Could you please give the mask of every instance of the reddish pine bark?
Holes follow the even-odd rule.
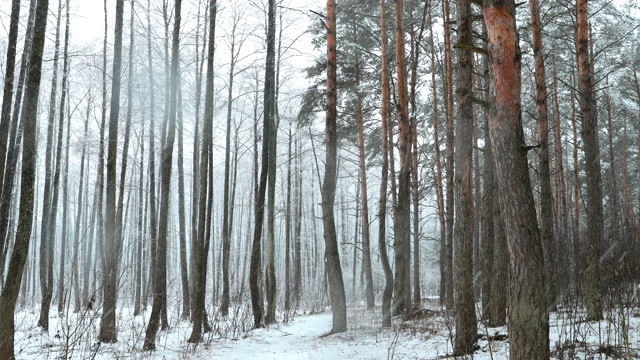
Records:
[[[488,47],[494,78],[495,100],[489,116],[490,135],[494,153],[496,178],[498,185],[498,196],[507,239],[511,269],[509,313],[509,325],[510,359],[549,359],[549,332],[547,302],[545,297],[544,264],[542,247],[531,188],[521,114],[521,58],[515,18],[515,1],[485,0],[483,10],[488,36]]]

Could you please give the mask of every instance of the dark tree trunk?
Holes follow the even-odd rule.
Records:
[[[538,133],[540,149],[539,156],[540,194],[541,201],[540,205],[540,232],[544,254],[544,266],[546,277],[546,295],[550,310],[554,312],[557,307],[556,302],[556,293],[555,260],[556,242],[553,229],[553,204],[549,158],[549,136],[547,90],[542,37],[542,27],[540,17],[540,5],[538,0],[529,1],[532,21],[533,45],[535,64],[536,102],[536,111],[538,127]]]
[[[141,130],[141,134],[139,138],[140,154],[140,163],[138,189],[138,214],[137,235],[135,251],[135,278],[134,282],[135,286],[134,297],[134,316],[140,315],[141,309],[141,299],[144,275],[142,276],[144,259],[143,252],[145,240],[145,229],[144,224],[147,222],[142,220],[146,218],[146,206],[148,197],[145,196],[144,179],[144,162],[145,158],[144,143],[144,125]],[[145,118],[144,113],[142,118]]]
[[[472,174],[472,161],[474,117],[472,100],[473,94],[473,60],[472,53],[467,47],[473,45],[471,21],[471,3],[467,0],[457,0],[457,45],[458,68],[456,94],[458,109],[458,122],[456,128],[455,161],[456,219],[454,229],[454,258],[456,329],[456,334],[454,344],[454,354],[461,356],[473,353],[476,340],[477,327],[475,309],[475,301],[473,281],[473,240],[474,224]]]
[[[604,226],[601,181],[600,155],[599,146],[597,110],[595,106],[595,98],[592,71],[592,65],[588,45],[588,6],[586,0],[576,0],[577,25],[577,48],[579,103],[582,122],[582,136],[585,152],[585,160],[587,187],[587,255],[584,280],[587,310],[587,321],[603,319],[602,308],[602,286],[600,276],[600,262],[602,235],[603,224]]]
[[[230,61],[229,80],[227,84],[228,93],[227,104],[226,134],[225,139],[225,158],[224,179],[223,202],[222,239],[222,270],[223,274],[222,279],[223,284],[222,299],[220,307],[220,312],[222,316],[227,316],[229,308],[229,267],[230,245],[230,239],[229,212],[234,210],[229,207],[230,177],[231,125],[232,118],[233,90],[234,73],[236,58],[236,51],[235,32],[238,18],[234,17],[233,28],[231,36],[230,45],[231,57]]]
[[[357,94],[356,115],[358,130],[359,166],[360,184],[360,195],[362,203],[362,257],[363,261],[362,265],[365,279],[365,292],[367,304],[367,310],[373,310],[375,306],[375,302],[371,264],[370,241],[369,208],[368,204],[367,183],[365,156],[364,123],[362,104],[362,94],[357,90]],[[356,54],[355,69],[356,90],[360,87],[360,63],[359,54]]]
[[[150,320],[146,332],[143,350],[155,350],[155,338],[158,330],[162,308],[166,300],[167,266],[166,262],[167,258],[168,217],[170,205],[169,196],[171,185],[171,172],[173,160],[173,151],[176,129],[176,117],[178,90],[178,79],[181,14],[181,0],[176,0],[171,56],[171,63],[168,126],[166,142],[163,146],[161,170],[161,204],[159,221],[158,242],[156,253],[156,266],[154,276],[154,287],[153,302]]]
[[[302,200],[302,182],[303,178],[302,173],[302,161],[300,141],[298,132],[296,134],[296,173],[295,178],[296,182],[295,187],[296,206],[295,223],[295,230],[293,244],[293,284],[292,295],[295,302],[295,309],[299,308],[302,288],[302,257],[301,246],[302,212],[303,201]]]
[[[2,106],[0,116],[0,196],[3,190],[5,167],[5,162],[7,154],[7,147],[9,138],[11,117],[11,109],[14,87],[14,80],[16,51],[17,45],[18,29],[20,18],[20,0],[13,0],[11,10],[7,49],[6,67],[4,81]],[[0,256],[4,245],[4,236],[0,235]],[[2,274],[0,274],[0,282],[1,284]],[[0,264],[4,264],[4,261],[0,261]],[[5,267],[0,267],[1,270]]]
[[[65,260],[68,235],[67,236],[68,204],[68,174],[70,127],[71,114],[67,114],[68,117],[65,153],[65,169],[62,176],[64,176],[63,183],[63,205],[62,234],[60,250],[59,276],[58,281],[58,298],[57,302],[59,314],[63,314],[65,299],[65,270],[66,260]],[[65,106],[69,108],[69,103],[67,100],[69,64],[68,53],[69,31],[70,24],[69,7],[69,0],[66,3],[66,16],[65,45],[63,55],[63,63],[62,94],[60,102],[60,124],[58,134],[58,164],[56,169],[59,177],[60,160],[61,150],[62,152],[63,121],[65,114]],[[55,230],[55,220],[53,223]]]
[[[254,317],[254,327],[259,328],[263,326],[264,315],[263,310],[262,297],[259,289],[260,285],[261,271],[261,258],[262,254],[261,245],[262,229],[264,222],[264,206],[267,183],[269,162],[271,146],[270,145],[270,137],[273,132],[269,129],[273,124],[272,120],[273,114],[275,79],[275,0],[269,0],[267,39],[267,51],[265,75],[263,124],[262,165],[260,172],[260,177],[257,195],[255,223],[250,268],[250,287],[252,308]]]
[[[574,169],[573,173],[574,181],[573,197],[574,213],[573,225],[574,229],[573,250],[574,256],[576,284],[582,284],[584,265],[580,235],[580,209],[581,193],[579,173],[578,151],[579,141],[577,133],[577,118],[575,100],[575,80],[573,74],[572,77],[571,95],[572,121],[573,143],[573,163]]]
[[[522,125],[520,100],[521,86],[520,73],[521,69],[519,44],[515,18],[515,4],[513,0],[506,1],[484,0],[483,12],[488,36],[488,47],[494,78],[494,89],[495,93],[489,113],[489,128],[494,157],[499,203],[507,240],[511,270],[509,310],[510,359],[549,359],[549,326],[547,302],[545,295],[544,262],[541,239],[538,228],[528,169],[527,156]]]
[[[21,145],[22,131],[18,132],[18,127],[23,128],[23,123],[21,119],[20,112],[22,107],[26,102],[23,103],[23,92],[29,69],[29,60],[31,52],[36,6],[36,0],[31,0],[30,4],[28,20],[18,82],[11,121],[11,127],[9,136],[6,160],[4,170],[4,174],[0,172],[0,174],[3,178],[0,201],[0,269],[5,269],[6,259],[8,251],[9,222],[17,164]],[[0,286],[3,280],[4,271],[0,271]]]
[[[410,308],[410,298],[406,293],[411,291],[408,281],[408,271],[407,262],[410,262],[410,251],[409,247],[411,231],[410,213],[411,165],[411,126],[408,114],[408,88],[406,72],[406,62],[404,34],[404,4],[403,0],[394,0],[395,27],[396,39],[396,53],[398,104],[398,126],[399,130],[398,141],[400,168],[398,179],[397,223],[395,225],[395,240],[394,244],[395,256],[395,287],[394,291],[396,303],[396,312]]]
[[[55,47],[53,59],[53,74],[51,82],[51,89],[49,103],[49,109],[45,158],[45,172],[40,235],[39,268],[41,296],[41,306],[38,324],[44,331],[48,331],[49,311],[51,301],[53,293],[53,251],[55,239],[55,231],[50,231],[52,207],[54,206],[52,199],[53,180],[52,178],[55,171],[55,167],[52,163],[55,153],[53,144],[54,140],[56,103],[57,94],[59,63],[60,33],[60,23],[62,16],[62,1],[59,0],[56,25],[55,40]]]
[[[264,113],[270,115],[265,119],[269,121],[268,152],[268,164],[262,164],[268,168],[268,181],[267,186],[268,190],[267,205],[267,227],[266,260],[265,294],[267,303],[267,310],[265,316],[265,323],[268,324],[275,322],[275,312],[277,297],[277,286],[275,270],[275,200],[277,147],[278,111],[277,105],[278,97],[278,75],[276,67],[275,38],[275,15],[278,8],[274,8],[273,11],[269,11],[268,16],[267,43],[272,42],[273,52],[273,58],[271,61],[273,63],[273,74],[267,73],[267,77],[271,77],[271,94],[268,100],[265,96],[265,102],[264,106],[269,108],[268,112]],[[278,65],[280,60],[278,51]],[[268,64],[271,60],[267,59]]]
[[[178,183],[179,201],[178,205],[179,219],[180,272],[181,278],[183,305],[182,310],[182,319],[189,319],[191,306],[190,303],[190,291],[188,275],[187,253],[186,240],[185,196],[184,175],[184,153],[183,138],[184,126],[182,106],[183,101],[182,98],[181,83],[179,79],[177,81],[178,100],[177,107],[178,153]]]
[[[385,286],[383,291],[382,306],[382,327],[386,328],[391,327],[391,306],[393,290],[393,273],[389,262],[389,258],[387,252],[386,231],[387,209],[387,192],[389,165],[388,143],[387,138],[391,112],[390,103],[389,67],[388,56],[388,42],[385,0],[380,0],[382,52],[381,61],[381,86],[382,90],[381,119],[382,138],[381,145],[381,155],[382,159],[381,170],[380,200],[378,212],[378,220],[379,224],[378,233],[378,244],[380,256],[385,278]]]
[[[77,206],[77,211],[74,230],[74,241],[73,254],[71,263],[72,271],[71,275],[75,292],[74,305],[74,313],[80,312],[81,306],[81,295],[79,284],[79,266],[80,226],[83,218],[84,198],[85,156],[86,158],[86,142],[83,142],[80,164],[80,173],[78,189]],[[92,98],[89,92],[87,103],[87,112],[85,117],[84,136],[83,140],[87,138],[89,121],[92,108]]]
[[[494,164],[493,151],[489,134],[488,111],[485,107],[484,112],[484,155],[482,209],[480,256],[481,260],[482,286],[481,296],[482,312],[482,319],[492,322],[491,316],[492,300],[492,291],[491,287],[494,282],[494,250],[495,246],[494,207],[494,200],[497,196],[494,191],[496,186],[494,171]],[[483,100],[488,103],[491,84],[492,75],[489,70],[489,60],[486,56],[482,61],[483,91]],[[486,38],[487,34],[486,27],[482,22],[483,37]]]
[[[449,9],[449,0],[443,0],[444,32],[444,43],[445,47],[444,64],[445,107],[446,123],[446,134],[445,165],[446,175],[445,184],[446,190],[445,197],[446,219],[446,244],[444,248],[446,297],[444,303],[447,309],[454,309],[454,303],[453,251],[454,204],[454,144],[455,140],[454,125],[453,92],[453,70],[451,44]]]
[[[116,19],[114,37],[114,53],[109,124],[107,159],[106,196],[106,214],[105,229],[116,229],[117,224],[116,217],[116,177],[118,130],[120,103],[120,92],[122,61],[122,39],[124,0],[116,0]],[[116,309],[119,256],[118,252],[120,240],[118,231],[108,231],[104,245],[103,284],[103,308],[98,339],[102,342],[108,343],[117,342]]]
[[[556,233],[559,245],[569,254],[571,253],[570,245],[571,241],[569,237],[568,222],[567,194],[566,190],[561,127],[560,108],[558,98],[557,76],[556,71],[555,56],[553,59],[553,86],[552,93],[554,108],[553,118],[555,161],[554,171],[556,176],[555,180],[556,192],[556,215],[558,218],[558,225]],[[566,282],[567,276],[572,287],[575,286],[575,265],[574,256],[569,256],[570,271],[564,275]],[[558,274],[560,274],[560,265],[558,260],[557,265]]]
[[[337,84],[336,80],[337,74],[336,51],[336,0],[327,0],[327,27],[327,97],[325,131],[326,151],[324,181],[322,187],[322,216],[324,232],[326,265],[330,287],[330,293],[333,316],[331,334],[347,331],[346,301],[335,225],[334,210],[337,170],[337,131],[336,124],[337,112],[336,108],[337,96]]]
[[[37,150],[36,146],[37,136],[37,120],[43,49],[45,41],[48,10],[48,0],[39,0],[36,9],[32,52],[30,57],[28,81],[26,85],[25,100],[25,106],[23,116],[23,133],[24,145],[22,160],[20,201],[18,226],[14,246],[5,283],[0,296],[0,338],[4,340],[0,342],[0,359],[14,359],[14,335],[15,331],[14,314],[16,303],[21,285],[24,266],[29,252],[29,244],[33,222],[35,181]]]
[[[291,181],[292,171],[292,138],[291,123],[290,125],[288,135],[288,147],[287,170],[286,200],[285,209],[286,213],[285,214],[285,292],[284,307],[285,311],[289,311],[291,307],[291,231],[291,196],[292,186]]]
[[[191,249],[189,262],[190,266],[189,274],[191,279],[190,288],[191,322],[194,319],[195,293],[194,283],[196,266],[195,265],[197,255],[196,252],[196,246],[198,235],[198,219],[199,171],[200,154],[199,139],[201,95],[202,87],[202,71],[204,63],[205,46],[203,41],[202,50],[199,50],[200,8],[200,1],[198,7],[197,24],[195,41],[196,45],[195,63],[196,65],[195,112],[193,142],[192,186],[191,201]],[[203,36],[206,40],[207,28],[207,12],[205,8],[205,16]]]
[[[217,0],[212,0],[209,4],[209,28],[205,93],[205,110],[203,120],[202,152],[200,156],[199,177],[198,212],[198,224],[197,237],[194,242],[195,268],[192,281],[194,290],[192,299],[193,305],[192,311],[193,323],[193,330],[187,342],[196,343],[201,341],[202,331],[206,324],[205,299],[205,278],[207,249],[205,242],[205,234],[206,220],[209,161],[209,146],[211,139],[213,116],[213,65],[215,45],[215,31],[217,8]]]
[[[154,69],[151,48],[151,25],[150,0],[147,3],[148,12],[147,17],[147,50],[148,62],[150,102],[149,145],[149,189],[148,193],[149,199],[149,208],[150,216],[148,225],[149,229],[150,237],[149,241],[150,245],[149,253],[150,263],[148,275],[148,283],[145,289],[144,304],[144,308],[146,309],[149,288],[153,286],[154,271],[156,262],[157,230],[156,192],[156,177],[155,158],[156,154],[155,139],[155,90]]]
[[[435,165],[436,167],[436,191],[438,215],[440,235],[439,267],[440,271],[440,287],[439,292],[441,305],[446,296],[445,265],[446,233],[446,227],[444,199],[442,168],[439,132],[439,119],[438,96],[436,78],[436,70],[437,66],[435,54],[435,46],[433,34],[433,26],[431,8],[430,0],[426,6],[429,7],[428,17],[431,61],[431,73],[433,100],[434,138]]]

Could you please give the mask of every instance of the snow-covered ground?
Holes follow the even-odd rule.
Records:
[[[145,326],[142,316],[133,317],[129,308],[120,308],[118,344],[97,344],[99,315],[92,312],[60,317],[52,310],[49,334],[44,334],[36,326],[38,314],[36,310],[22,310],[16,314],[16,359],[56,359],[60,358],[87,359],[281,359],[438,359],[448,357],[452,350],[453,318],[433,305],[416,320],[404,322],[395,318],[393,329],[380,329],[380,312],[367,312],[362,308],[349,308],[348,332],[323,337],[331,328],[332,314],[328,312],[313,314],[289,314],[291,321],[276,324],[264,329],[250,330],[251,316],[247,307],[239,308],[232,317],[211,319],[214,332],[206,334],[204,342],[196,346],[186,343],[191,331],[190,323],[173,317],[169,319],[170,329],[159,333],[156,343],[157,350],[153,352],[141,352]],[[550,331],[551,349],[555,358],[571,359],[602,358],[640,358],[640,310],[627,309],[605,312],[605,320],[598,322],[581,322],[579,313],[564,311],[552,313]],[[508,359],[509,349],[506,327],[488,328],[479,323],[478,333],[483,334],[473,359]]]

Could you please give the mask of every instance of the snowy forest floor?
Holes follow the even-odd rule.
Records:
[[[114,344],[99,344],[96,339],[99,327],[99,313],[89,311],[62,317],[52,308],[49,333],[45,334],[36,326],[38,315],[37,308],[24,309],[16,313],[16,359],[259,359],[436,359],[451,358],[454,318],[431,302],[424,302],[425,310],[410,321],[395,320],[391,329],[380,329],[380,311],[370,312],[361,307],[348,307],[348,332],[323,337],[331,328],[332,312],[309,314],[289,314],[289,321],[274,324],[265,329],[251,330],[251,316],[248,305],[236,310],[231,317],[210,319],[214,331],[205,335],[204,341],[196,346],[186,343],[191,331],[191,324],[178,318],[169,318],[170,329],[159,332],[156,342],[157,350],[153,352],[141,352],[149,309],[144,316],[132,316],[132,309],[125,307],[119,309],[119,341]],[[580,311],[564,310],[552,313],[550,319],[550,340],[552,357],[559,359],[640,358],[640,310],[636,308],[615,308],[605,313],[605,320],[598,322],[584,322]],[[479,342],[473,359],[507,359],[509,354],[507,327],[489,328],[478,322]],[[173,315],[180,312],[172,307],[168,312]],[[281,319],[287,314],[279,314]]]

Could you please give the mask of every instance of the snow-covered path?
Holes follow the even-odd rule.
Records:
[[[216,349],[216,356],[226,359],[289,359],[293,360],[324,359],[381,359],[390,358],[394,348],[394,331],[366,329],[353,330],[345,333],[322,337],[331,329],[332,319],[331,313],[297,316],[294,321],[286,325],[277,325],[267,329],[259,329],[250,332],[247,337],[231,342],[225,341],[221,343],[219,348],[214,342],[212,347]],[[422,358],[427,354],[412,353],[410,348],[413,344],[404,341],[401,343],[395,342],[395,358]]]
[[[197,345],[187,343],[192,324],[178,318],[170,319],[171,326],[168,331],[161,331],[156,340],[156,352],[141,352],[147,315],[133,317],[127,307],[120,313],[118,342],[114,344],[100,344],[96,342],[99,319],[97,315],[82,318],[75,315],[62,318],[52,313],[49,333],[43,333],[36,327],[37,315],[36,311],[22,311],[16,314],[16,359],[57,359],[61,358],[80,359],[179,359],[268,360],[272,359],[313,360],[345,359],[349,360],[388,359],[442,359],[451,353],[453,317],[432,307],[423,317],[405,322],[395,318],[392,329],[381,329],[380,310],[372,312],[350,306],[348,310],[348,332],[325,336],[331,329],[332,313],[328,312],[306,315],[298,314],[287,323],[277,323],[263,329],[250,330],[250,313],[246,311],[234,317],[214,319],[213,325],[216,331],[206,334],[203,342]],[[640,357],[640,311],[636,309],[625,309],[626,329],[619,328],[620,321],[582,322],[578,314],[565,312],[552,314],[550,323],[550,345],[555,358],[607,358],[606,354],[633,358]],[[478,333],[482,335],[472,359],[508,359],[509,349],[506,327],[488,328],[479,323]],[[496,337],[495,341],[487,341],[487,336]],[[617,313],[607,313],[612,317],[621,315]]]

